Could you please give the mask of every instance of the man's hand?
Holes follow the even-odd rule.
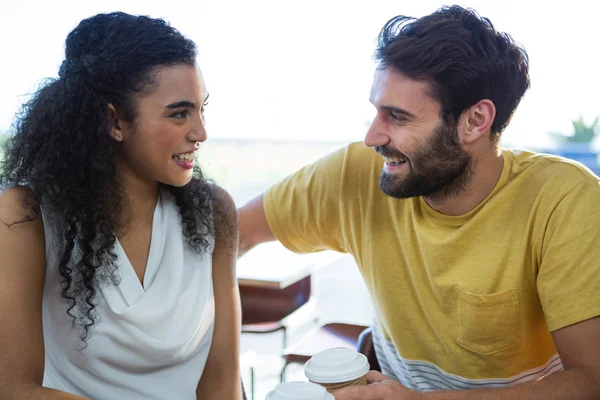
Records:
[[[420,400],[422,395],[418,392],[407,388],[403,385],[376,371],[372,371],[367,374],[368,385],[364,386],[353,386],[338,390],[333,393],[336,400]]]

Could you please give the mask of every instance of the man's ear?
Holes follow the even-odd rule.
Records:
[[[472,143],[485,136],[486,137],[491,138],[491,127],[495,118],[496,112],[494,103],[488,99],[483,99],[463,112],[459,120],[458,129],[461,142],[467,144]]]
[[[113,105],[109,104],[107,108],[107,118],[109,122],[111,127],[110,131],[110,135],[112,139],[118,142],[123,142],[123,132],[121,127],[122,123],[120,119],[117,111]]]

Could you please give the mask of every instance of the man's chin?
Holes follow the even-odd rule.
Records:
[[[402,185],[400,183],[396,182],[392,179],[382,177],[380,180],[380,188],[384,194],[390,197],[401,199],[407,198],[413,196],[408,196],[403,189]]]
[[[419,177],[411,176],[399,177],[395,175],[384,172],[382,172],[380,179],[380,188],[385,195],[398,199],[404,199],[422,196],[427,196],[431,192],[425,190],[425,188],[418,184]]]

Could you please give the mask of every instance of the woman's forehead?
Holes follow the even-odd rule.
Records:
[[[152,100],[163,107],[174,102],[185,101],[202,104],[208,93],[206,87],[201,71],[197,66],[183,65],[178,65],[174,66],[162,67],[156,71],[154,89],[148,96],[148,100]]]

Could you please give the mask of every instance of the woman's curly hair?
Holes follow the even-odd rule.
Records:
[[[135,97],[154,90],[156,68],[177,65],[196,65],[196,45],[163,20],[116,12],[107,14],[100,14],[84,20],[67,36],[65,58],[59,70],[59,78],[45,81],[16,117],[12,136],[7,145],[4,163],[0,176],[0,187],[23,185],[31,188],[43,211],[55,220],[63,237],[64,246],[59,264],[62,294],[66,301],[67,312],[79,330],[84,347],[98,316],[96,310],[99,285],[119,283],[114,247],[117,235],[126,228],[129,214],[123,188],[115,162],[114,141],[109,137],[110,123],[107,118],[107,108],[111,103],[128,122],[136,119]],[[210,203],[214,189],[196,168],[192,181],[184,187],[160,186],[173,195],[182,217],[182,229],[190,247],[200,254],[208,249],[207,236],[213,232]]]

